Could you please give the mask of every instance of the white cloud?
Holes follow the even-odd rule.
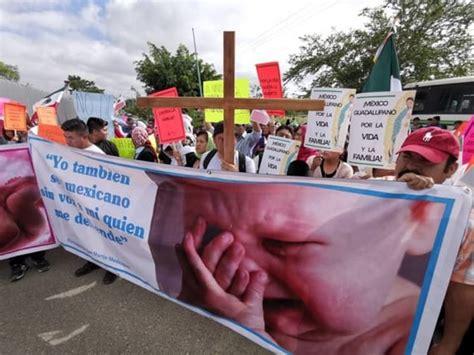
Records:
[[[329,34],[332,26],[343,30],[360,26],[362,20],[356,16],[363,7],[380,5],[381,0],[365,0],[357,2],[337,0],[312,2],[297,0],[289,2],[261,1],[257,2],[248,0],[238,1],[111,1],[102,7],[92,1],[86,2],[80,11],[71,12],[67,2],[38,2],[44,5],[7,2],[0,0],[0,60],[19,67],[21,80],[46,91],[57,89],[69,74],[79,75],[89,80],[94,80],[98,86],[113,94],[135,95],[130,90],[130,86],[141,88],[142,84],[137,82],[133,62],[140,59],[142,53],[149,51],[145,42],[150,41],[173,52],[181,42],[193,52],[192,27],[195,31],[199,55],[203,60],[215,64],[217,70],[222,71],[223,30],[236,30],[236,70],[238,76],[246,76],[256,82],[255,64],[270,61],[279,61],[282,73],[289,68],[287,62],[290,54],[297,52],[300,44],[298,37],[310,33]]]

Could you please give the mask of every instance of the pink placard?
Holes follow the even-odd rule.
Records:
[[[265,125],[269,123],[270,118],[266,111],[264,110],[253,110],[250,117],[250,120],[257,123]]]
[[[463,164],[466,164],[470,162],[471,158],[474,154],[474,114],[470,119],[469,123],[464,133],[463,153],[462,154],[463,160]]]

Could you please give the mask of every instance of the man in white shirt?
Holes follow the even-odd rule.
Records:
[[[105,154],[103,150],[98,147],[90,142],[89,137],[89,132],[86,123],[78,118],[74,118],[66,121],[61,125],[67,145],[72,147],[89,151],[101,154]]]
[[[61,127],[63,130],[67,145],[76,148],[100,154],[105,154],[105,152],[95,145],[90,142],[89,137],[89,131],[86,123],[78,118],[74,118],[64,122]],[[84,265],[75,271],[75,276],[80,277],[100,268],[99,266],[91,262],[87,261]],[[110,284],[116,280],[117,276],[109,271],[106,271],[103,281],[104,284]]]
[[[234,164],[230,164],[224,161],[224,127],[223,122],[220,122],[215,125],[213,136],[216,149],[205,153],[201,158],[200,163],[200,169],[209,170],[220,170],[236,172],[256,173],[255,163],[251,158],[241,153],[234,149]]]

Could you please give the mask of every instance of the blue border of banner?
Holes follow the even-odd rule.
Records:
[[[417,195],[398,193],[394,193],[375,191],[359,188],[336,185],[330,185],[314,183],[308,183],[301,181],[294,181],[290,182],[272,182],[272,184],[290,184],[358,194],[368,196],[393,199],[399,199],[417,201],[426,201],[445,204],[445,208],[435,239],[430,259],[423,282],[412,327],[411,326],[409,339],[405,350],[405,354],[411,354],[419,329],[421,319],[434,273],[443,240],[454,205],[456,199],[424,195]],[[250,182],[238,180],[204,176],[191,176],[172,171],[166,172],[161,169],[156,169],[146,166],[143,167],[125,163],[121,163],[88,155],[88,158],[101,162],[134,169],[147,172],[151,172],[171,176],[185,178],[191,178],[200,180],[226,182],[228,183],[251,184],[268,183],[254,181]],[[129,275],[155,290],[159,293],[163,294],[141,278],[127,271],[119,269],[88,256],[97,262],[113,269]],[[286,349],[282,348],[277,344],[268,340],[259,334],[237,322],[230,320],[232,322],[250,332],[273,346],[277,347],[282,351],[289,353]],[[30,136],[29,140],[37,140],[46,143],[54,144],[53,143],[38,137]],[[60,243],[62,245],[77,251],[84,253],[76,248],[66,244]],[[208,314],[214,316],[215,315],[204,310]]]

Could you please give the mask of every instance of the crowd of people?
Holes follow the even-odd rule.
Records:
[[[300,141],[301,145],[297,158],[288,167],[287,175],[311,178],[357,179],[380,178],[405,182],[411,189],[429,189],[435,184],[456,184],[454,177],[458,167],[457,162],[460,150],[458,139],[448,130],[440,124],[439,117],[434,116],[424,128],[417,117],[412,119],[411,132],[398,153],[395,170],[377,169],[362,170],[346,163],[346,151],[320,151],[304,147],[306,125],[299,125],[295,119],[280,121],[271,120],[266,126],[254,122],[250,125],[235,125],[234,158],[232,164],[224,160],[224,122],[213,124],[206,123],[200,127],[192,127],[190,119],[185,116],[186,138],[180,142],[159,145],[159,137],[156,136],[153,122],[145,123],[129,116],[125,124],[114,121],[115,138],[130,138],[135,148],[134,160],[186,167],[191,169],[216,170],[245,173],[258,173],[269,135]],[[464,239],[445,299],[444,308],[444,332],[438,343],[431,348],[431,354],[454,354],[461,345],[463,337],[470,325],[474,316],[474,231],[468,230]],[[78,118],[67,120],[61,125],[68,146],[100,154],[119,156],[119,150],[108,136],[108,122],[100,118],[91,117],[85,122]],[[29,268],[25,256],[10,258],[11,272],[11,281],[20,280]],[[0,144],[13,144],[27,141],[27,132],[16,132],[1,129]],[[43,252],[30,255],[38,271],[43,272],[48,270],[50,266]],[[100,267],[93,263],[88,262],[74,273],[77,276],[85,275]],[[107,270],[103,282],[109,284],[116,280],[116,276]],[[455,122],[458,127],[463,122]],[[430,140],[425,139],[429,133]]]

